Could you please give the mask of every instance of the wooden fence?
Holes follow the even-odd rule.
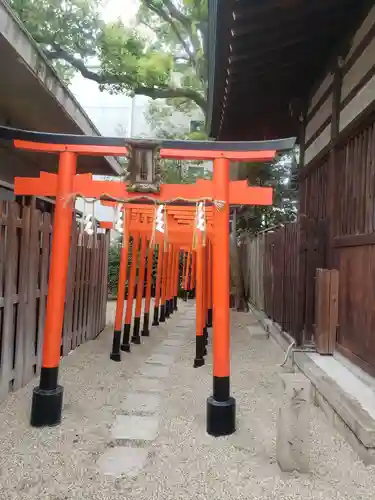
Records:
[[[4,399],[9,391],[18,389],[28,383],[40,369],[42,352],[43,334],[48,286],[48,279],[52,226],[51,215],[28,207],[21,207],[17,203],[0,202],[0,391],[0,400]],[[107,292],[107,274],[109,239],[107,234],[97,235],[96,241],[87,235],[81,237],[77,225],[73,223],[71,248],[61,352],[64,355],[82,343],[97,336],[104,327]]]
[[[250,301],[259,309],[263,310],[268,316],[281,325],[283,329],[297,337],[300,329],[299,318],[297,308],[299,260],[299,223],[290,223],[268,232],[261,233],[257,236],[246,240],[244,245],[247,255],[245,272],[247,292]]]

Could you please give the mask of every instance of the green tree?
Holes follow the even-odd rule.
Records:
[[[39,44],[47,58],[54,63],[56,68],[66,78],[70,78],[72,69],[78,72],[84,77],[97,82],[101,88],[116,93],[142,94],[154,98],[174,99],[176,105],[182,107],[196,105],[206,112],[206,102],[205,95],[207,76],[206,61],[204,55],[207,27],[207,0],[141,0],[136,24],[129,28],[119,19],[114,22],[106,23],[101,19],[102,0],[10,0],[11,5],[32,36]]]
[[[241,170],[241,177],[247,179],[250,185],[257,186],[272,187],[274,191],[273,202],[272,206],[248,206],[240,207],[237,211],[237,233],[240,234],[245,232],[254,234],[264,229],[283,223],[295,221],[297,214],[297,193],[293,181],[293,169],[295,161],[295,155],[299,151],[295,151],[285,155],[273,162],[268,164],[252,163],[245,163]]]

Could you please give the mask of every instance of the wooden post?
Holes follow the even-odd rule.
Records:
[[[60,153],[57,183],[54,228],[52,238],[52,247],[51,264],[49,278],[49,287],[44,334],[43,355],[39,386],[34,389],[32,402],[31,419],[31,425],[36,427],[58,425],[61,421],[63,394],[63,388],[58,383],[58,370],[60,359],[61,338],[63,323],[67,276],[69,261],[69,252],[71,232],[73,203],[73,181],[76,171],[76,154],[68,152]]]
[[[144,286],[145,266],[145,262],[147,246],[147,240],[146,236],[141,236],[141,248],[139,264],[139,268],[137,284],[137,292],[135,314],[133,330],[132,342],[136,344],[141,344],[140,335],[140,320],[142,308],[142,303]]]
[[[205,364],[204,355],[205,342],[204,333],[203,300],[203,268],[204,264],[203,259],[202,232],[197,229],[197,238],[196,261],[196,355],[194,361],[194,368],[200,367]]]
[[[190,282],[190,289],[189,287],[190,293],[190,297],[193,298],[195,297],[196,276],[196,252],[194,251],[193,250],[191,259],[192,259],[191,265]]]
[[[163,258],[162,272],[161,287],[161,297],[160,314],[159,321],[161,322],[165,322],[166,318],[166,303],[167,281],[167,274],[169,255],[168,247],[167,245],[164,249]]]
[[[184,292],[183,295],[183,299],[185,302],[186,298],[185,296],[186,288],[186,279],[187,259],[187,253],[184,251],[182,251],[182,267],[181,284],[181,288]]]
[[[149,316],[151,299],[152,279],[153,259],[154,251],[153,247],[149,241],[149,244],[147,261],[146,292],[144,314],[143,323],[142,336],[149,336],[150,332],[149,331]]]
[[[226,158],[215,159],[213,174],[215,200],[223,202],[224,206],[219,210],[215,210],[214,221],[214,240],[213,255],[214,275],[220,278],[213,288],[213,323],[214,327],[213,336],[213,395],[207,399],[207,433],[214,436],[220,436],[232,434],[235,430],[236,406],[235,399],[230,396],[230,326],[229,303],[229,265],[230,257],[229,234],[229,173],[230,163]]]
[[[207,296],[207,264],[208,266],[207,257],[207,241],[205,246],[203,247],[202,252],[203,262],[202,285],[203,294],[202,299],[202,305],[203,325],[204,347],[204,355],[207,355],[208,336],[207,321],[207,303],[208,305]]]
[[[132,260],[131,264],[130,275],[128,285],[127,305],[126,309],[124,329],[123,336],[123,341],[121,346],[121,350],[126,352],[130,352],[130,337],[131,323],[133,312],[133,305],[135,289],[135,283],[137,267],[137,262],[139,242],[139,232],[136,232],[133,236]]]
[[[115,322],[112,350],[110,357],[110,359],[117,362],[121,361],[120,347],[121,343],[121,332],[122,330],[125,294],[128,258],[129,242],[129,227],[131,215],[131,210],[126,210],[124,206],[124,220],[125,222],[123,230],[123,237],[120,260],[119,279],[118,283],[117,298]]]
[[[179,273],[179,271],[180,251],[178,247],[176,247],[175,257],[174,276],[173,291],[174,289],[173,305],[174,311],[178,311],[178,304],[179,284],[180,280]]]
[[[190,250],[187,255],[187,260],[185,274],[185,282],[186,300],[187,300],[189,296],[190,286],[191,280],[190,275],[191,277],[191,263],[192,253]]]
[[[212,327],[213,316],[212,299],[212,245],[210,241],[208,241],[207,251],[208,253],[207,276],[207,304],[208,308],[207,315],[207,327],[210,328]]]
[[[170,298],[171,280],[171,276],[173,257],[173,247],[172,245],[168,245],[168,257],[166,269],[166,278],[165,299],[165,318],[169,318],[171,313],[170,306]]]
[[[155,291],[155,300],[154,311],[153,326],[159,326],[159,315],[161,295],[161,287],[162,269],[163,265],[164,253],[163,243],[159,243],[158,247],[157,262],[157,271]]]

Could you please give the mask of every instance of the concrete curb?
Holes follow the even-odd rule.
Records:
[[[360,405],[357,401],[339,387],[334,380],[330,377],[304,352],[293,352],[293,364],[312,382],[314,393],[314,400],[320,407],[331,424],[337,429],[367,466],[375,464],[375,421]],[[262,312],[257,310],[249,303],[251,311],[272,339],[273,339],[285,352],[293,341],[292,337],[281,329],[280,325],[273,322]]]

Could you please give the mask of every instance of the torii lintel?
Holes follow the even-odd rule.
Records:
[[[109,199],[119,200],[124,202],[134,200],[140,203],[143,199],[158,202],[168,202],[174,199],[188,200],[215,199],[214,181],[204,180],[198,181],[194,184],[163,184],[160,188],[160,193],[156,194],[152,193],[142,196],[142,194],[129,193],[126,188],[126,183],[118,182],[93,180],[91,174],[74,175],[72,194],[78,194],[86,198]],[[246,179],[245,181],[231,181],[229,187],[229,203],[244,205],[272,205],[272,188],[248,186]],[[29,195],[51,197],[57,196],[57,174],[41,172],[39,178],[15,177],[14,191],[16,195]]]

